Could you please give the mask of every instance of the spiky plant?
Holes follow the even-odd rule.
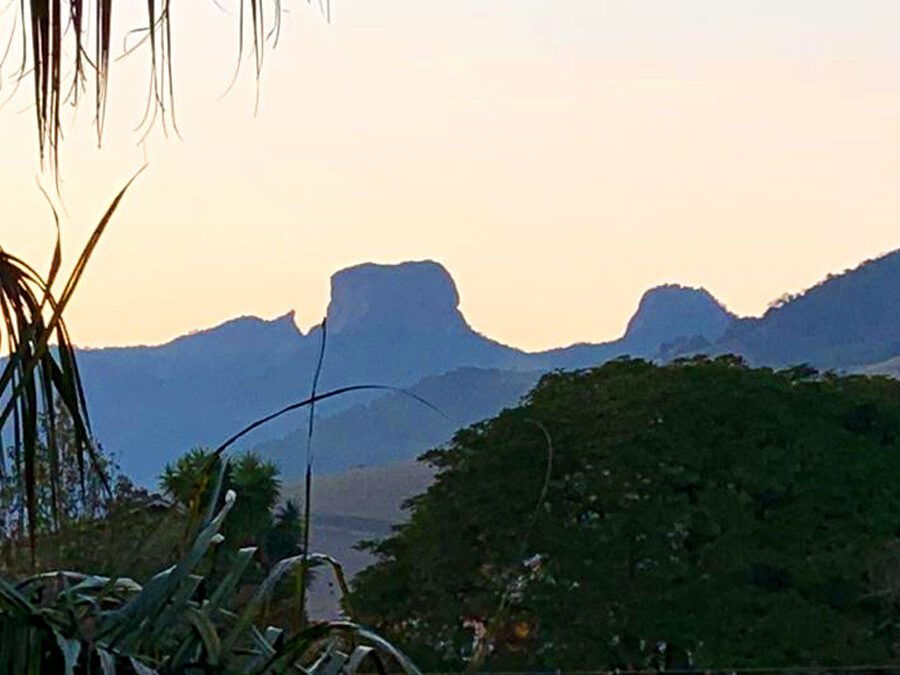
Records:
[[[191,673],[252,674],[300,673],[352,675],[368,664],[385,673],[384,657],[412,675],[419,673],[409,659],[384,640],[359,625],[345,621],[305,624],[294,634],[266,623],[266,607],[282,578],[309,565],[323,561],[333,565],[340,585],[345,588],[340,566],[326,556],[298,555],[279,561],[248,601],[239,605],[234,598],[256,548],[241,548],[226,574],[217,583],[195,572],[210,550],[222,542],[220,531],[235,502],[236,494],[229,491],[220,510],[207,516],[196,539],[179,563],[155,575],[142,587],[130,579],[97,577],[70,572],[55,572],[28,578],[15,585],[0,579],[0,673],[88,673],[187,674]],[[226,462],[217,460],[211,503],[216,503]]]

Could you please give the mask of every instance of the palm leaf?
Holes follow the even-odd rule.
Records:
[[[50,530],[58,528],[61,520],[58,498],[60,488],[59,450],[56,446],[57,422],[55,411],[58,403],[65,407],[72,418],[78,452],[78,463],[83,492],[87,471],[96,471],[108,492],[108,486],[95,446],[92,442],[86,403],[73,345],[62,317],[108,224],[134,178],[117,195],[95,228],[59,295],[54,295],[52,287],[61,265],[61,249],[58,238],[49,273],[44,277],[22,260],[0,247],[0,337],[8,353],[0,373],[0,438],[12,438],[12,467],[6,467],[6,453],[0,453],[0,472],[6,475],[9,469],[17,479],[18,497],[21,504],[17,515],[19,536],[24,525],[31,545],[33,562],[36,530],[43,526]],[[47,440],[50,505],[39,504],[37,469],[40,439],[42,430]],[[49,522],[41,523],[40,506],[49,507]],[[9,534],[14,523],[0,523]]]
[[[64,103],[78,104],[90,78],[94,79],[93,96],[96,132],[100,143],[105,123],[111,48],[113,37],[113,13],[121,3],[113,0],[94,0],[93,13],[87,0],[19,0],[17,22],[12,31],[21,30],[22,55],[15,81],[21,81],[30,73],[40,156],[42,161],[48,161],[52,172],[58,176],[59,142],[62,137],[61,113]],[[174,108],[175,96],[170,0],[146,0],[146,25],[130,32],[142,35],[137,45],[125,51],[126,55],[139,46],[149,50],[150,72],[146,111],[139,127],[148,132],[158,119],[166,131],[178,132]],[[264,51],[268,42],[277,43],[282,11],[281,0],[236,0],[239,4],[238,68],[248,48],[252,55],[257,79],[262,68]],[[89,55],[86,39],[92,13],[94,34],[93,53]],[[330,18],[330,7],[327,2],[321,9]],[[272,15],[265,11],[266,2],[272,2]],[[245,38],[248,29],[251,37]]]

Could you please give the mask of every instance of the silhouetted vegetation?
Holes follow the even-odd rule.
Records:
[[[821,368],[848,368],[877,363],[896,356],[900,345],[897,337],[900,332],[900,307],[896,302],[896,281],[900,272],[900,252],[896,251],[866,262],[839,275],[829,275],[826,279],[800,294],[787,295],[778,301],[760,319],[743,319],[735,323],[715,347],[715,351],[740,353],[756,364],[782,366],[805,361]]]
[[[594,370],[546,375],[522,406],[458,433],[449,449],[424,456],[439,472],[434,486],[412,502],[413,518],[386,541],[369,545],[381,560],[357,577],[351,603],[361,617],[396,640],[426,668],[454,670],[482,656],[489,668],[505,670],[685,667],[720,667],[900,663],[898,569],[900,506],[900,383],[886,378],[840,377],[803,367],[780,372],[749,368],[735,357],[701,358],[660,367],[641,361],[618,360]]]

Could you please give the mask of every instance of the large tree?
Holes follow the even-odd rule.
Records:
[[[886,378],[819,376],[805,367],[782,372],[749,369],[732,356],[660,367],[640,361],[616,361],[595,370],[547,375],[522,406],[458,433],[449,449],[425,455],[440,470],[432,489],[412,502],[412,520],[389,539],[372,546],[381,561],[358,576],[350,605],[364,620],[388,632],[429,669],[461,669],[477,653],[487,658],[487,668],[510,670],[694,666],[708,668],[900,662],[900,610],[896,566],[900,517],[900,383]]]

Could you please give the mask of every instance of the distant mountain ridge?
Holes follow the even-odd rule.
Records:
[[[553,369],[589,367],[620,355],[655,357],[663,342],[692,336],[713,343],[734,319],[707,291],[670,285],[646,292],[622,339],[606,343],[582,344],[532,354],[500,343],[473,330],[459,310],[459,295],[452,277],[443,266],[431,260],[392,265],[362,264],[333,274],[326,320],[327,346],[320,390],[355,383],[369,382],[409,388],[422,380],[464,368],[532,373]],[[162,345],[82,350],[81,363],[96,436],[117,457],[124,470],[141,483],[153,483],[163,465],[194,445],[213,445],[251,421],[308,394],[322,339],[321,325],[305,334],[295,326],[292,312],[270,321],[252,317],[241,317],[210,329],[191,333]],[[302,416],[281,420],[247,441],[248,446],[283,436],[302,424]],[[325,403],[319,409],[323,418],[374,400],[372,395]],[[483,417],[495,414],[495,404],[484,404]]]
[[[451,372],[427,377],[407,390],[435,407],[430,409],[411,396],[400,392],[390,394],[365,404],[357,405],[318,421],[314,428],[314,444],[316,472],[337,473],[361,466],[378,466],[413,459],[426,450],[448,442],[455,431],[499,413],[503,408],[515,406],[537,383],[542,373],[535,371],[506,371],[464,367]],[[259,444],[254,449],[278,464],[286,476],[300,476],[305,469],[306,427],[301,427],[283,437]]]
[[[755,365],[784,366],[807,363],[821,369],[854,369],[900,356],[900,251],[894,251],[837,275],[832,275],[806,291],[773,306],[760,318],[742,319],[731,324],[720,339],[711,348],[688,350],[739,354]]]

